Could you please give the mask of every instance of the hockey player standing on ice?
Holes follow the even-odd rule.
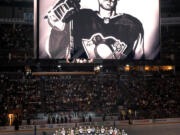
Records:
[[[77,58],[100,59],[143,59],[144,53],[144,32],[143,27],[140,21],[136,18],[128,14],[124,14],[116,13],[117,0],[98,0],[99,6],[99,11],[93,11],[89,9],[80,9],[79,0],[60,0],[53,8],[48,14],[48,21],[52,29],[49,42],[49,49],[48,53],[51,58]],[[72,26],[72,30],[71,34],[73,38],[67,39],[69,28],[70,23],[68,22],[73,22]],[[69,44],[66,42],[70,42],[70,39],[74,44]],[[57,55],[62,54],[59,56]]]

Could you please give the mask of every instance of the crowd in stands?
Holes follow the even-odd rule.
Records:
[[[48,123],[54,123],[55,121],[62,122],[70,122],[75,113],[79,117],[85,116],[80,114],[86,114],[89,112],[94,112],[98,116],[102,116],[102,120],[106,119],[105,117],[114,113],[118,113],[119,119],[130,119],[159,118],[180,117],[180,105],[179,107],[180,102],[179,98],[180,94],[179,87],[180,89],[180,78],[175,76],[171,77],[166,77],[162,76],[158,77],[153,76],[147,79],[142,76],[137,78],[137,74],[133,75],[134,74],[128,75],[127,79],[120,79],[119,75],[109,74],[105,74],[100,76],[96,75],[84,76],[77,77],[73,76],[45,76],[26,78],[21,73],[13,75],[9,75],[8,73],[1,73],[0,83],[1,87],[0,102],[0,121],[1,125],[8,125],[8,113],[14,113],[18,114],[18,119],[23,120],[36,119],[38,114],[43,113],[48,115]],[[59,113],[59,118],[50,115],[54,113]],[[132,113],[128,113],[130,109]],[[89,117],[89,120],[94,119]]]
[[[25,49],[33,48],[33,26],[31,25],[27,25],[15,24],[17,25],[9,24],[0,24],[0,49],[23,49],[27,48]]]
[[[179,117],[180,115],[180,111],[179,113],[180,105],[179,107],[180,102],[179,98],[180,92],[179,90],[180,86],[180,78],[172,77],[165,77],[161,76],[161,78],[159,78],[153,77],[146,80],[143,79],[145,78],[138,78],[137,80],[137,76],[131,76],[131,78],[124,83],[128,91],[128,94],[127,99],[124,104],[126,106],[134,110],[138,110],[139,113],[136,118],[142,119],[145,118],[162,118],[175,117]]]
[[[165,51],[165,53],[170,53],[180,51],[180,47],[179,49],[180,44],[180,40],[177,34],[175,33],[178,33],[180,30],[180,25],[176,25],[174,26],[162,26],[161,33],[162,33],[161,40],[162,44],[161,42],[162,48],[161,46],[161,51]],[[165,34],[166,33],[168,34]]]
[[[1,24],[0,22],[0,57],[2,60],[9,59],[9,60],[16,59],[27,59],[27,57],[33,56],[33,27],[32,25],[20,24]]]

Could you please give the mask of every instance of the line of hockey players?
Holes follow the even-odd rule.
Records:
[[[89,127],[83,126],[85,127],[80,126],[79,128],[67,128],[69,129],[62,128],[58,130],[56,130],[56,132],[52,135],[127,135],[127,134],[124,130],[124,129],[121,130],[117,128],[107,127],[102,126],[100,129],[97,125],[97,127],[92,126],[94,127],[87,126]]]

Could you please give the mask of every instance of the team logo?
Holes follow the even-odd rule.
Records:
[[[119,40],[112,36],[110,36],[104,37],[101,33],[97,33],[93,35],[92,35],[90,39],[82,39],[82,43],[87,55],[89,59],[121,59],[125,58],[127,56],[124,53],[127,48],[127,45],[123,42]]]

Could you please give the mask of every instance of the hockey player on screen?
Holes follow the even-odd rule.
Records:
[[[136,18],[128,14],[124,14],[116,13],[117,0],[98,0],[99,6],[99,11],[93,11],[89,9],[80,9],[80,0],[61,0],[48,12],[48,21],[52,29],[49,42],[49,54],[51,58],[57,58],[57,55],[63,51],[66,52],[66,56],[61,56],[61,58],[76,58],[99,59],[143,59],[144,51],[144,41],[143,43],[144,36],[144,32],[143,27],[140,21]],[[72,30],[70,34],[71,35],[67,35],[70,28],[67,27],[71,24],[68,22],[71,22]],[[74,38],[66,39],[65,36],[71,36]],[[65,45],[67,43],[66,47],[61,47]],[[72,44],[67,44],[70,42]]]

